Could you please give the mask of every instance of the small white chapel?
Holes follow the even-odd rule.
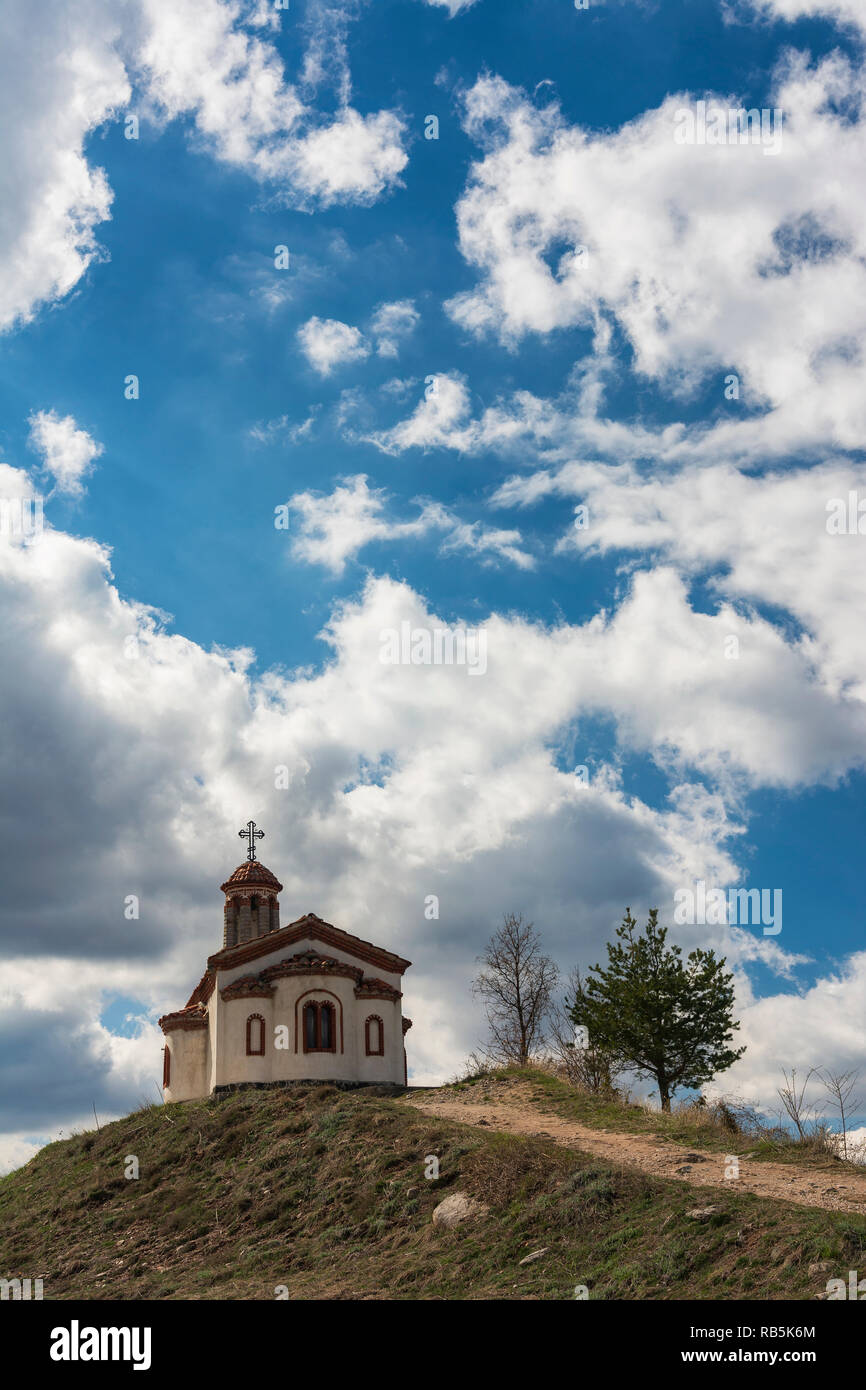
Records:
[[[165,1101],[182,1101],[249,1086],[259,1087],[313,1081],[350,1085],[407,1083],[404,1037],[412,1022],[402,1016],[400,979],[412,962],[325,922],[312,912],[281,928],[279,920],[281,883],[256,857],[256,841],[264,836],[251,821],[239,834],[248,841],[247,858],[220,887],[225,896],[223,948],[209,957],[204,975],[183,1008],[158,1020],[165,1037],[163,1084]]]

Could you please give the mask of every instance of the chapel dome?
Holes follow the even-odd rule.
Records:
[[[278,892],[282,891],[283,886],[272,872],[257,860],[247,860],[238,866],[230,876],[226,882],[221,885],[221,891],[226,892],[231,889],[245,886],[266,888]]]

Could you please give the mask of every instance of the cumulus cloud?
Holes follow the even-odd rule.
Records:
[[[522,570],[535,569],[536,559],[521,548],[522,542],[521,533],[516,529],[507,530],[487,527],[479,521],[470,524],[458,521],[451,510],[437,503],[427,503],[421,516],[429,528],[445,531],[442,547],[444,552],[465,551],[475,553],[484,563],[499,559],[507,559]]]
[[[367,438],[385,453],[397,455],[412,449],[442,448],[473,455],[494,454],[504,457],[556,462],[585,453],[631,461],[652,457],[658,463],[715,458],[727,452],[722,437],[723,427],[670,425],[660,427],[601,415],[606,373],[615,369],[605,345],[610,335],[602,328],[592,357],[576,365],[573,382],[553,401],[522,389],[501,397],[474,415],[472,397],[465,375],[452,370],[427,377],[424,394],[411,414],[391,427],[372,432]],[[745,447],[745,440],[729,438],[729,449],[739,457]]]
[[[592,357],[577,364],[572,384],[554,400],[542,398],[527,390],[514,391],[473,415],[471,395],[465,376],[453,371],[427,377],[423,397],[411,415],[388,429],[377,431],[368,438],[386,453],[397,454],[413,449],[441,448],[474,455],[487,453],[555,462],[585,452],[631,461],[651,457],[658,462],[715,457],[725,452],[721,442],[721,428],[672,426],[657,427],[601,415],[606,374],[614,372],[614,364],[606,346],[610,334],[602,327]]]
[[[858,1069],[863,1065],[862,1020],[866,1006],[866,954],[857,951],[835,970],[817,980],[811,987],[755,997],[746,978],[741,978],[737,987],[742,1016],[739,1042],[747,1046],[746,1055],[711,1090],[715,1093],[734,1093],[755,1104],[779,1108],[775,1093],[782,1080],[782,1069],[795,1068],[802,1079],[813,1066],[841,1071]],[[818,1077],[810,1084],[806,1099],[832,1120],[832,1111]]]
[[[866,608],[866,577],[857,559],[863,542],[857,500],[866,501],[866,467],[840,459],[811,469],[792,469],[755,475],[725,465],[679,470],[653,477],[630,465],[572,464],[505,481],[493,499],[501,506],[531,505],[546,496],[567,497],[586,509],[585,524],[569,526],[558,543],[558,550],[576,555],[622,551],[639,554],[645,565],[652,556],[674,564],[683,575],[708,575],[712,590],[738,606],[758,604],[788,614],[796,623],[802,655],[814,667],[821,685],[855,716],[866,700],[866,639],[850,621],[850,614]]]
[[[88,135],[126,106],[131,90],[123,63],[113,48],[122,18],[119,7],[85,2],[71,16],[67,6],[49,1],[35,26],[31,7],[18,3],[5,6],[0,21],[0,123],[4,131],[4,152],[0,167],[0,331],[29,320],[40,306],[63,298],[73,289],[100,253],[95,229],[109,217],[112,195],[104,171],[87,160],[83,146]]]
[[[291,498],[289,504],[292,521],[292,552],[295,557],[308,563],[324,565],[337,575],[342,573],[348,559],[373,540],[395,539],[423,534],[424,528],[420,520],[399,523],[389,519],[385,513],[386,495],[383,490],[369,488],[366,475],[356,475],[326,496],[308,491],[296,494]]]
[[[421,503],[418,516],[411,521],[399,521],[388,514],[386,491],[370,488],[364,474],[347,479],[328,496],[307,491],[290,498],[291,515],[298,527],[292,531],[292,552],[294,557],[308,563],[324,565],[337,575],[342,574],[347,561],[371,542],[425,537],[431,534],[442,534],[441,548],[445,551],[464,550],[485,558],[507,559],[525,570],[534,567],[533,557],[520,547],[520,531],[486,527],[481,523],[462,523],[449,508],[436,503]]]
[[[630,595],[610,620],[615,657],[602,656],[606,618],[599,614],[599,660],[583,684],[586,697],[595,690],[598,711],[616,709],[635,746],[656,756],[662,747],[721,776],[725,766],[752,781],[791,785],[836,778],[864,763],[858,749],[866,706],[866,643],[851,630],[850,615],[866,606],[861,567],[851,561],[862,541],[856,503],[851,534],[835,534],[829,528],[832,506],[850,508],[850,495],[866,497],[866,476],[861,465],[840,461],[817,468],[754,476],[726,465],[671,469],[656,476],[642,464],[568,463],[506,480],[493,496],[496,506],[528,506],[550,496],[570,499],[586,511],[573,517],[556,548],[563,554],[585,555],[632,552],[645,572],[635,576]],[[536,433],[554,427],[542,403],[524,399],[523,419],[492,411],[471,420],[468,388],[460,378],[440,378],[439,395],[423,401],[405,422],[372,438],[387,453],[411,447],[447,447],[469,451],[524,440],[528,418]],[[626,653],[651,666],[660,631],[681,636],[666,653],[657,725],[651,700],[641,693],[640,707],[621,703],[629,680],[615,677],[613,689],[597,678]],[[714,615],[696,613],[689,603],[689,583],[706,576],[718,606]],[[677,705],[674,689],[689,690],[693,744],[666,717]],[[623,448],[623,434],[612,423],[608,440]],[[726,639],[736,638],[736,657],[726,656]],[[760,710],[780,712],[779,720],[765,719]],[[742,699],[750,708],[747,718],[737,707]],[[712,729],[725,726],[720,745]],[[777,619],[780,610],[788,615],[788,627]],[[668,569],[648,568],[660,559]]]
[[[459,449],[475,447],[475,432],[464,429],[470,414],[470,395],[464,378],[455,372],[428,377],[424,397],[410,416],[389,430],[376,432],[368,438],[384,452],[395,454],[410,448],[423,448],[445,447]]]
[[[372,202],[396,182],[408,159],[403,148],[404,121],[396,113],[381,111],[363,115],[348,104],[347,79],[343,62],[336,64],[343,103],[333,119],[318,120],[295,86],[286,81],[280,56],[273,44],[243,27],[244,7],[219,0],[183,0],[170,4],[163,0],[143,0],[144,32],[137,60],[146,75],[148,96],[167,120],[190,114],[205,145],[219,158],[281,188],[287,198],[313,199],[325,207],[336,202]],[[313,62],[306,69],[307,82],[322,80],[320,30],[312,29]]]
[[[581,665],[583,699],[617,718],[620,738],[630,746],[649,753],[662,765],[701,768],[723,786],[728,774],[745,778],[750,785],[800,786],[820,781],[836,782],[847,770],[863,767],[862,742],[866,726],[866,704],[826,684],[816,666],[813,643],[787,638],[784,631],[750,608],[721,601],[713,614],[696,611],[691,605],[686,584],[675,570],[661,567],[635,573],[628,596],[608,621],[594,619],[585,638],[595,657]],[[641,685],[641,672],[654,671],[652,692]],[[691,713],[681,723],[686,705]]]
[[[71,415],[62,417],[52,410],[35,412],[29,419],[30,428],[29,441],[30,447],[41,456],[44,469],[53,476],[58,492],[80,497],[84,490],[84,481],[92,469],[94,462],[103,452],[103,447],[84,430],[79,428]]]
[[[373,315],[371,322],[371,330],[377,341],[377,352],[380,356],[394,357],[398,355],[401,340],[412,333],[420,320],[420,316],[412,301],[404,300],[381,304]]]
[[[244,7],[219,0],[183,0],[169,5],[165,0],[143,0],[144,32],[137,60],[146,75],[148,96],[166,119],[190,114],[204,143],[220,160],[243,168],[258,178],[276,184],[290,201],[311,199],[326,207],[336,202],[370,203],[395,184],[408,159],[403,148],[404,122],[397,113],[382,111],[363,115],[348,103],[348,79],[341,47],[336,76],[342,103],[333,119],[318,119],[295,86],[286,81],[280,56],[272,43],[243,27]],[[324,76],[320,28],[313,27],[310,59],[303,76],[312,86]]]
[[[323,320],[314,315],[297,333],[303,352],[312,366],[322,375],[329,375],[335,366],[346,362],[362,360],[370,355],[372,342],[378,355],[389,358],[398,357],[401,342],[414,331],[421,317],[410,299],[380,304],[370,318],[368,336],[358,328],[333,319]]]
[[[402,142],[405,130],[405,122],[392,112],[380,112],[363,116],[354,109],[346,109],[327,125],[310,131],[295,145],[288,145],[277,155],[262,157],[258,162],[264,175],[270,179],[287,179],[304,193],[324,206],[340,203],[370,204],[395,185],[408,161]]]
[[[241,0],[132,0],[121,7],[106,0],[87,0],[73,7],[47,0],[39,26],[33,23],[32,8],[21,0],[11,0],[0,19],[0,120],[5,132],[0,195],[0,331],[31,319],[40,307],[66,297],[101,255],[96,229],[109,217],[113,196],[105,172],[84,155],[85,141],[93,132],[131,107],[153,127],[175,119],[189,119],[203,150],[268,186],[275,197],[297,205],[369,204],[397,185],[406,163],[404,118],[392,110],[362,113],[350,104],[347,70],[341,61],[334,72],[339,102],[336,111],[322,113],[286,75],[271,32],[278,14],[271,9],[263,24],[260,6]],[[307,35],[311,51],[321,44],[314,24]]]
[[[614,325],[628,340],[635,370],[674,396],[692,393],[710,372],[739,374],[742,408],[768,417],[767,436],[810,446],[860,447],[866,428],[866,402],[859,385],[866,342],[866,210],[857,173],[866,152],[863,69],[836,53],[813,66],[804,55],[788,54],[763,104],[784,111],[780,148],[768,159],[759,144],[680,144],[674,139],[678,111],[694,106],[694,94],[675,94],[615,132],[596,133],[568,123],[554,103],[538,110],[524,94],[497,77],[480,78],[465,97],[465,129],[484,147],[458,205],[459,248],[479,276],[477,285],[449,300],[448,309],[458,325],[478,335],[491,334],[512,346],[529,334]],[[718,95],[724,108],[742,105],[735,95]]]
[[[740,10],[743,15],[757,11],[762,17],[792,21],[806,17],[820,17],[829,19],[845,27],[866,29],[866,13],[860,0],[740,0]]]
[[[334,319],[324,319],[314,316],[298,330],[297,335],[301,349],[311,366],[322,376],[329,376],[336,366],[349,362],[362,360],[369,355],[370,349],[363,335],[359,329]]]
[[[507,485],[545,492],[548,477],[577,457],[633,464],[650,462],[664,470],[691,464],[707,466],[724,461],[752,470],[758,463],[799,458],[814,459],[817,445],[830,440],[836,427],[829,415],[814,411],[808,426],[792,410],[753,412],[742,398],[737,377],[720,370],[717,378],[718,406],[704,420],[658,424],[636,412],[628,416],[607,411],[606,394],[610,385],[620,385],[625,371],[612,348],[613,330],[604,320],[595,329],[592,353],[576,362],[564,389],[550,399],[524,389],[504,393],[475,413],[465,377],[453,371],[429,378],[424,399],[411,416],[368,437],[384,452],[398,454],[414,448],[441,448],[476,455],[492,453],[503,458],[546,464],[523,482],[514,479]]]
[[[161,614],[119,598],[101,547],[49,529],[36,542],[0,546],[0,627],[9,660],[0,672],[4,729],[0,769],[18,825],[39,826],[39,836],[0,837],[4,889],[5,987],[17,997],[16,1031],[79,1032],[79,1047],[60,1052],[67,1084],[38,1105],[32,1095],[5,1113],[14,1140],[78,1118],[84,1091],[106,1115],[134,1104],[159,1063],[152,1027],[121,1043],[109,1042],[94,1020],[105,990],[139,999],[151,1018],[184,999],[221,935],[216,887],[236,852],[238,822],[252,815],[268,830],[266,861],[281,873],[285,919],[311,909],[368,938],[382,939],[417,962],[407,981],[406,1011],[446,1023],[441,1036],[418,1027],[409,1052],[415,1077],[442,1076],[474,1044],[477,1028],[466,991],[475,955],[501,912],[526,907],[543,925],[551,947],[570,961],[595,956],[625,903],[671,903],[674,886],[697,877],[730,883],[739,873],[726,845],[738,829],[718,794],[684,781],[658,809],[623,791],[615,767],[599,767],[588,786],[558,766],[555,750],[579,717],[612,706],[635,745],[655,746],[664,763],[711,763],[703,744],[774,767],[759,745],[792,737],[784,710],[778,735],[745,692],[726,692],[723,663],[711,658],[722,624],[691,614],[672,580],[655,595],[639,595],[618,621],[552,628],[493,614],[486,622],[488,667],[480,680],[461,669],[384,665],[380,659],[382,629],[443,624],[408,585],[372,578],[358,598],[338,605],[322,635],[328,656],[320,671],[250,675],[250,652],[208,652],[168,630]],[[678,651],[680,663],[650,706],[640,696],[647,659],[658,670]],[[694,697],[696,683],[716,690],[714,719]],[[437,893],[442,909],[435,928],[423,916],[424,899]],[[10,1048],[3,1048],[0,1084],[14,1091]],[[140,920],[123,917],[128,894],[140,898]],[[276,789],[276,768],[287,768],[290,791]],[[765,720],[746,737],[738,723]],[[794,657],[786,679],[802,679]],[[804,708],[808,728],[820,708]]]

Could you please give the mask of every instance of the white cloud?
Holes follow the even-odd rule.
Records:
[[[377,432],[369,437],[385,453],[398,453],[413,447],[423,448],[446,447],[460,449],[474,447],[474,434],[464,428],[470,414],[470,399],[468,389],[463,378],[455,373],[428,376],[424,397],[410,417],[390,430]]]
[[[465,550],[484,557],[506,559],[524,569],[534,567],[534,559],[520,547],[520,531],[489,528],[479,523],[463,523],[447,508],[435,503],[419,503],[419,515],[411,521],[397,521],[386,512],[387,495],[383,489],[370,489],[365,474],[347,479],[329,495],[306,492],[295,494],[289,502],[292,527],[292,552],[294,557],[308,563],[324,565],[336,574],[343,574],[346,562],[372,541],[391,541],[440,534],[442,551]]]
[[[322,375],[329,375],[335,366],[348,362],[362,360],[371,354],[371,345],[367,336],[358,328],[333,319],[322,319],[314,315],[297,333],[303,352],[312,366]],[[377,354],[387,357],[398,356],[400,341],[413,331],[420,317],[410,299],[381,304],[372,315],[369,326],[369,338],[375,342]]]
[[[100,253],[94,230],[109,217],[112,196],[104,171],[88,162],[83,151],[86,137],[125,106],[131,89],[123,65],[113,46],[121,20],[118,7],[85,2],[71,14],[67,6],[48,0],[35,24],[32,7],[17,2],[6,5],[0,18],[0,124],[4,131],[4,149],[0,169],[0,331],[31,319],[39,307],[66,297]]]
[[[481,522],[467,523],[459,522],[451,510],[437,503],[427,503],[421,517],[429,528],[439,529],[446,533],[442,546],[443,552],[468,551],[474,553],[484,560],[486,555],[508,560],[524,570],[534,569],[536,563],[534,557],[521,548],[522,540],[520,531],[486,527]]]
[[[22,1133],[0,1135],[0,1176],[21,1167],[32,1159],[42,1146],[43,1141],[36,1140]]]
[[[854,475],[844,466],[751,478],[724,467],[653,481],[624,468],[571,464],[560,471],[506,484],[495,501],[533,501],[548,493],[573,498],[589,508],[588,526],[566,531],[559,548],[606,553],[615,549],[659,556],[668,567],[639,571],[614,613],[599,613],[583,631],[580,655],[559,656],[563,676],[580,686],[583,711],[616,719],[620,742],[674,770],[697,769],[731,790],[740,779],[753,786],[798,786],[835,780],[864,763],[862,750],[866,724],[866,639],[851,630],[850,614],[866,607],[866,581],[851,560],[863,537],[827,534],[827,503],[859,484],[866,498],[866,474]],[[327,497],[304,493],[292,500],[302,516],[301,530],[293,542],[296,556],[341,572],[347,558],[369,542],[443,531],[445,548],[487,549],[524,567],[530,563],[517,532],[497,532],[459,522],[451,511],[429,502],[411,523],[387,517],[384,496],[356,477]],[[696,611],[690,604],[687,578],[707,575],[717,600],[714,613]],[[778,622],[778,609],[789,614],[796,627]],[[653,686],[647,690],[642,672],[655,671]]]
[[[716,0],[726,23],[742,22],[749,23],[757,16],[763,19],[792,22],[807,17],[827,19],[838,24],[844,29],[866,28],[866,14],[861,0]],[[637,5],[644,4],[646,0],[636,0]],[[428,3],[439,3],[439,0],[428,0]],[[450,0],[440,0],[446,4]]]
[[[164,0],[141,0],[142,32],[135,59],[144,73],[146,94],[167,120],[189,113],[195,116],[197,128],[219,159],[255,169],[258,161],[267,156],[267,142],[282,139],[299,124],[305,108],[294,87],[286,83],[279,53],[267,39],[246,32],[240,24],[242,5],[215,0],[205,0],[200,4],[185,0],[170,5]]]
[[[645,564],[652,555],[674,565],[685,575],[710,575],[711,590],[746,613],[755,603],[788,613],[801,632],[798,642],[803,658],[814,667],[820,686],[837,700],[845,718],[857,719],[866,699],[866,637],[849,616],[866,608],[866,573],[858,560],[865,538],[857,532],[856,498],[866,500],[866,466],[839,461],[812,468],[751,475],[727,465],[687,469],[652,478],[636,467],[576,463],[505,482],[493,500],[501,505],[531,504],[545,496],[567,497],[588,508],[587,525],[567,528],[558,546],[561,551],[583,553],[635,552]],[[828,532],[837,502],[848,512],[851,493],[855,496],[854,534]]]
[[[29,446],[42,457],[43,467],[54,477],[58,492],[80,497],[84,490],[84,481],[92,470],[94,462],[103,452],[103,446],[97,442],[84,430],[79,428],[71,415],[61,417],[53,410],[36,412],[29,417],[30,431]]]
[[[711,1090],[738,1094],[748,1101],[782,1109],[775,1091],[783,1081],[782,1069],[796,1068],[801,1080],[812,1067],[832,1068],[838,1071],[861,1068],[863,1055],[863,1018],[866,1011],[866,954],[858,951],[830,974],[818,979],[810,988],[756,998],[744,976],[738,981],[738,1000],[741,1010],[741,1026],[738,1042],[747,1046],[746,1055]],[[832,1120],[833,1111],[817,1078],[808,1088],[807,1099]]]
[[[378,388],[383,395],[392,397],[398,400],[408,395],[417,382],[415,378],[392,378]]]
[[[286,81],[279,53],[272,43],[244,29],[242,5],[209,0],[142,0],[146,30],[136,58],[145,71],[149,95],[166,119],[191,114],[204,143],[220,160],[242,167],[256,177],[276,184],[290,200],[313,199],[325,207],[337,202],[370,203],[395,184],[408,160],[402,145],[406,123],[393,112],[381,111],[364,116],[348,104],[347,78],[342,57],[335,64],[342,103],[334,119],[318,123],[296,87]],[[313,84],[323,79],[321,34],[314,25],[311,36],[312,54],[304,77]]]
[[[330,124],[310,132],[295,146],[286,147],[279,155],[262,159],[261,166],[267,177],[274,179],[289,178],[306,194],[316,199],[323,207],[338,203],[370,204],[399,182],[399,176],[409,160],[402,145],[406,124],[395,113],[383,112],[362,116],[354,109],[346,109]]]
[[[437,376],[434,397],[431,377],[424,398],[412,416],[368,437],[384,451],[393,455],[412,448],[440,447],[474,455],[493,453],[503,457],[561,466],[566,474],[574,457],[659,466],[711,465],[723,461],[753,469],[757,461],[814,457],[816,446],[831,438],[835,425],[830,413],[810,409],[811,419],[798,418],[795,402],[781,411],[749,415],[744,400],[725,400],[729,375],[720,370],[717,380],[719,407],[706,422],[656,424],[604,414],[607,384],[619,384],[623,372],[612,351],[612,327],[602,320],[595,333],[592,353],[575,364],[565,389],[555,399],[541,398],[526,390],[515,390],[473,415],[471,399],[464,376],[454,372]],[[556,472],[539,471],[523,479],[510,479],[499,492],[504,502],[509,488],[524,501],[524,492],[540,496],[551,489]]]
[[[5,133],[0,179],[0,332],[30,319],[41,307],[64,299],[102,255],[95,229],[109,217],[113,195],[104,171],[85,158],[84,143],[95,129],[133,109],[150,136],[160,122],[189,117],[203,149],[268,186],[277,198],[300,205],[369,204],[397,185],[406,163],[404,117],[388,110],[363,114],[350,105],[345,55],[319,75],[335,77],[339,102],[335,113],[320,114],[285,74],[272,34],[278,16],[244,0],[132,0],[120,6],[107,0],[85,0],[73,6],[47,0],[35,25],[31,4],[10,0],[0,17],[0,121]],[[311,54],[321,41],[315,24],[308,33]]]
[[[659,462],[711,458],[730,452],[741,454],[747,445],[745,439],[722,438],[722,429],[687,427],[677,424],[657,428],[600,416],[602,402],[605,372],[613,367],[604,347],[608,335],[603,328],[598,335],[595,353],[574,371],[579,380],[555,401],[541,398],[526,390],[518,390],[473,415],[471,395],[464,375],[453,371],[427,377],[423,397],[411,415],[390,428],[374,432],[367,438],[384,452],[395,455],[413,448],[442,448],[473,455],[494,453],[505,457],[557,461],[587,452],[632,461],[651,457]]]
[[[861,0],[741,0],[743,9],[756,11],[763,17],[770,17],[792,21],[805,17],[820,17],[830,19],[843,26],[866,28],[866,14]]]
[[[302,422],[292,422],[287,414],[265,421],[261,421],[250,427],[248,434],[256,442],[262,444],[271,444],[279,439],[294,444],[311,439],[318,411],[318,407],[314,407],[309,415]]]
[[[303,15],[293,21],[302,25],[306,44],[300,82],[305,91],[313,90],[326,82],[338,93],[342,105],[348,104],[351,94],[351,76],[348,57],[347,33],[350,20],[357,14],[357,8],[338,0],[308,0]]]
[[[493,452],[502,456],[557,461],[587,452],[632,461],[653,457],[657,462],[710,458],[745,449],[745,440],[722,437],[722,427],[686,427],[677,424],[657,428],[600,416],[606,375],[616,370],[606,348],[610,333],[601,327],[592,356],[576,366],[571,385],[557,400],[542,399],[523,389],[493,403],[473,418],[470,393],[464,375],[451,371],[426,378],[424,396],[411,416],[368,437],[383,451],[393,455],[414,448],[445,448],[472,454]]]
[[[634,354],[634,369],[670,395],[687,395],[711,373],[740,375],[742,413],[764,415],[764,439],[780,446],[858,448],[866,432],[866,400],[860,386],[866,341],[866,191],[858,173],[866,156],[863,71],[836,53],[812,67],[802,55],[789,54],[764,105],[784,110],[781,150],[768,159],[759,145],[686,145],[675,143],[676,113],[694,98],[678,94],[615,132],[596,134],[566,122],[554,104],[540,109],[498,77],[481,78],[466,96],[466,130],[485,147],[458,205],[459,248],[480,276],[477,286],[449,301],[455,321],[475,334],[491,333],[512,346],[528,334],[583,327],[597,334],[612,323],[624,333]],[[739,106],[736,96],[721,95],[723,106]]]
[[[336,320],[314,316],[299,329],[297,334],[301,349],[312,367],[322,376],[328,376],[336,366],[349,362],[362,360],[369,355],[370,348],[359,329]]]
[[[391,357],[398,356],[400,341],[412,333],[420,320],[420,316],[411,300],[404,299],[380,305],[371,319],[371,331],[377,341],[377,352],[380,356]]]
[[[449,11],[449,17],[452,18],[462,11],[468,9],[478,1],[476,0],[426,0],[427,4],[440,7],[445,8]]]
[[[406,523],[398,523],[388,520],[385,514],[385,494],[383,490],[370,489],[364,474],[348,479],[327,496],[309,492],[296,493],[289,502],[292,531],[292,552],[295,557],[308,563],[324,565],[336,574],[342,574],[347,561],[371,541],[421,535],[424,528],[419,520]]]
[[[702,769],[724,787],[728,776],[745,778],[750,785],[795,786],[839,779],[848,769],[864,767],[863,740],[866,735],[866,703],[828,685],[816,667],[814,646],[807,640],[787,639],[784,631],[745,606],[721,601],[716,612],[702,613],[691,608],[685,583],[675,570],[659,568],[634,575],[628,597],[607,622],[600,615],[587,628],[585,657],[580,666],[581,691],[586,704],[616,719],[621,742],[652,755],[661,765]],[[739,657],[731,660],[726,643],[731,635],[739,641]],[[647,671],[654,672],[650,689],[644,678]]]

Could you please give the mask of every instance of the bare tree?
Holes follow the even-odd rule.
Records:
[[[572,1019],[574,1003],[582,988],[582,978],[579,970],[575,969],[568,978],[564,998],[552,1005],[549,1015],[548,1044],[553,1062],[571,1084],[595,1094],[612,1095],[616,1093],[619,1067],[618,1060],[608,1050],[598,1047],[591,1038],[581,1036]]]
[[[559,972],[553,960],[543,954],[541,940],[532,923],[524,923],[522,915],[505,915],[502,927],[492,935],[483,954],[477,958],[482,966],[472,984],[473,993],[483,1000],[490,1032],[486,1052],[494,1062],[524,1064],[544,1045],[547,1021]]]
[[[778,1093],[786,1112],[793,1123],[801,1140],[807,1139],[807,1126],[813,1106],[805,1104],[805,1092],[811,1078],[816,1072],[817,1068],[811,1068],[798,1088],[796,1077],[796,1070],[792,1068],[790,1078],[783,1067],[783,1085],[778,1088]]]
[[[818,1073],[834,1107],[839,1110],[841,1121],[841,1130],[843,1145],[843,1156],[847,1161],[848,1151],[847,1126],[851,1113],[859,1109],[861,1102],[859,1097],[852,1098],[859,1083],[860,1073],[854,1069],[841,1073],[834,1073],[828,1069],[825,1073]]]

